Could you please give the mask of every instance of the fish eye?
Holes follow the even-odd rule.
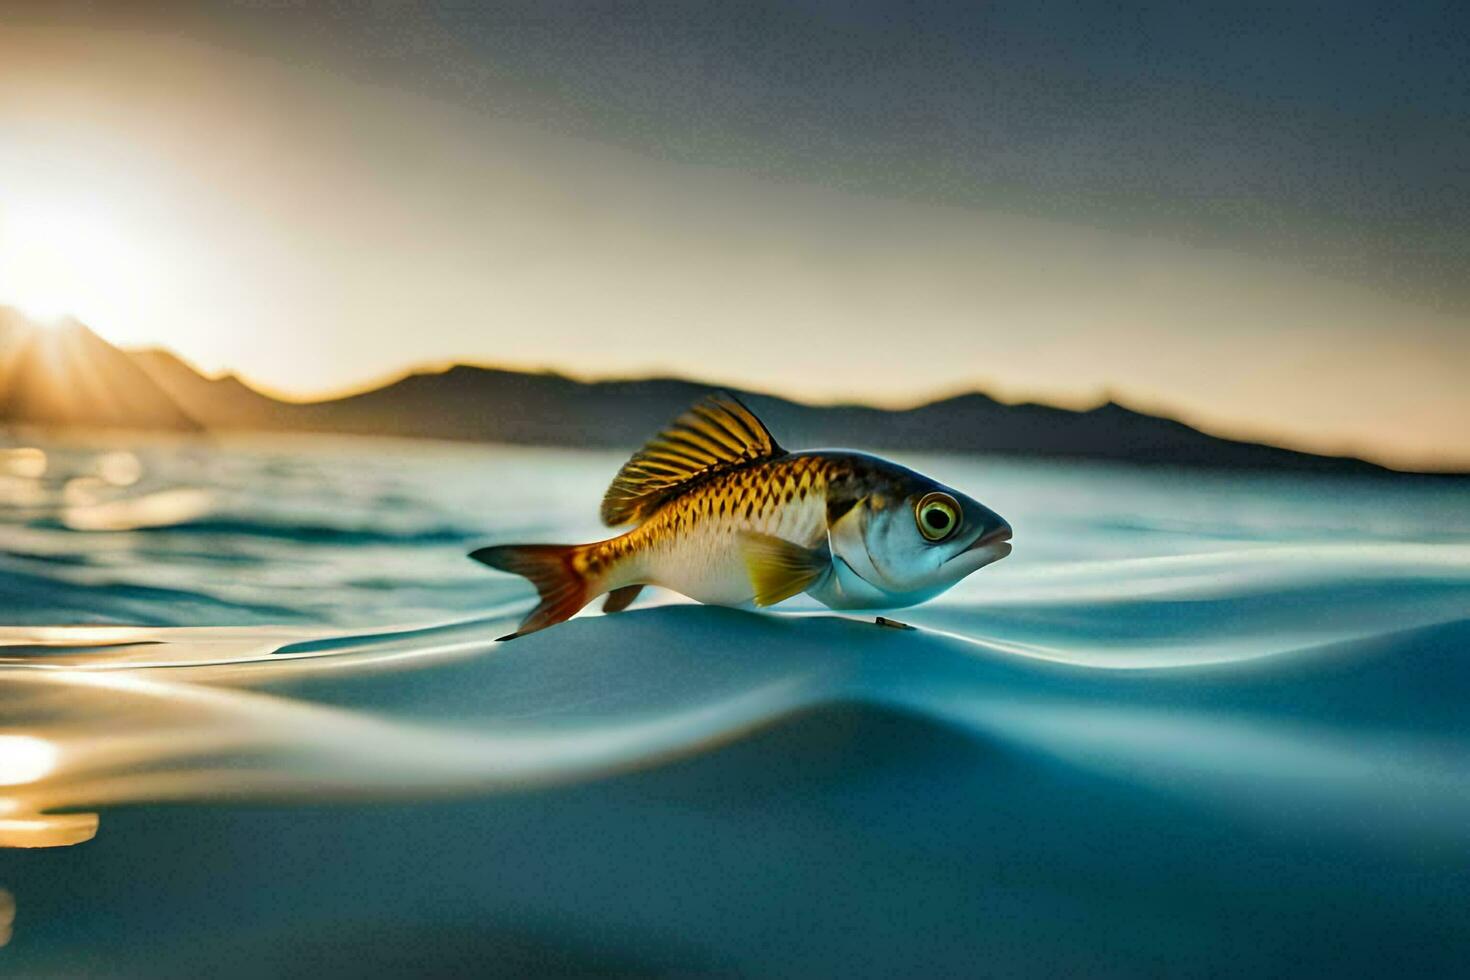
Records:
[[[915,517],[918,528],[923,536],[931,542],[941,541],[953,534],[960,526],[960,508],[957,500],[948,494],[940,492],[931,492],[920,499],[915,508]]]

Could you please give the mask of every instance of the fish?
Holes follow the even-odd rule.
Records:
[[[469,557],[492,568],[524,577],[538,590],[539,602],[506,641],[564,622],[602,594],[606,614],[624,611],[647,585],[663,587],[703,603],[737,607],[769,607],[802,593],[833,609],[893,609],[915,605],[940,594],[971,573],[1011,554],[1012,528],[1001,516],[967,495],[890,460],[850,450],[785,451],[751,410],[732,395],[716,392],[700,400],[666,426],[620,468],[603,498],[600,517],[609,528],[630,527],[614,537],[585,544],[502,544],[476,549]]]

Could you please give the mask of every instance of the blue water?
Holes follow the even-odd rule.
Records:
[[[587,972],[1039,976],[1464,973],[1470,956],[1470,489],[1451,482],[1254,476],[957,457],[901,460],[977,496],[1016,527],[1015,553],[935,602],[894,615],[918,629],[898,632],[799,602],[777,614],[710,609],[657,593],[620,616],[588,615],[510,644],[493,643],[531,604],[527,586],[467,562],[464,551],[501,540],[587,540],[618,454],[366,441],[275,438],[224,442],[8,443],[0,470],[0,844],[0,878],[0,925],[13,904],[14,922],[0,965],[23,975],[459,975]]]

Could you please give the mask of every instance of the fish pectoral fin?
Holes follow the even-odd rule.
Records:
[[[609,592],[602,608],[604,614],[611,614],[623,611],[635,600],[644,587],[641,583],[615,589]]]
[[[741,537],[742,552],[753,589],[756,606],[770,606],[810,589],[830,573],[832,566],[830,551],[825,541],[817,548],[809,548],[774,536],[753,532],[742,532]]]

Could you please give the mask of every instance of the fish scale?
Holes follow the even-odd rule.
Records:
[[[739,532],[752,531],[811,546],[825,535],[827,473],[837,468],[832,460],[795,456],[715,476],[665,505],[643,524],[627,534],[593,545],[589,559],[589,573],[603,574],[610,589],[637,582],[672,588],[698,601],[740,606],[753,598],[744,558],[730,542]]]

